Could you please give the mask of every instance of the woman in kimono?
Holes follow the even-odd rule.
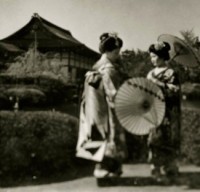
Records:
[[[100,178],[112,176],[119,176],[122,172],[122,162],[126,155],[125,136],[124,131],[116,117],[114,110],[114,99],[118,89],[120,86],[128,77],[123,71],[119,61],[120,57],[120,50],[123,44],[123,42],[116,34],[105,33],[100,36],[99,50],[102,54],[100,59],[95,64],[93,67],[94,71],[89,71],[86,75],[84,90],[81,106],[80,116],[79,135],[77,147],[77,157],[87,158],[97,162],[95,167],[94,174],[95,177]],[[92,155],[86,154],[86,146],[91,140],[94,148],[95,141],[101,141],[102,145],[100,145],[99,150],[93,151]],[[83,156],[83,151],[85,152]]]
[[[180,85],[179,80],[177,74],[167,63],[170,58],[169,54],[170,46],[167,42],[159,42],[155,44],[152,44],[149,48],[149,50],[151,61],[155,68],[148,73],[147,78],[156,84],[162,89],[165,99],[166,105],[166,109],[164,118],[162,124],[158,127],[151,130],[149,135],[148,142],[150,153],[151,171],[152,176],[154,176],[158,181],[162,178],[168,178],[178,174],[177,158],[178,156],[180,145]],[[164,177],[160,176],[164,175]]]

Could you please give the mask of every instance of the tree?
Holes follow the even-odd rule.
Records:
[[[10,97],[19,98],[21,104],[25,103],[24,106],[29,106],[27,105],[35,106],[36,104],[41,105],[51,105],[62,103],[66,98],[70,99],[73,87],[68,85],[68,80],[67,76],[63,70],[61,64],[55,65],[51,65],[50,61],[45,54],[40,53],[38,50],[31,46],[28,51],[21,55],[16,58],[14,62],[10,63],[9,67],[4,73],[0,74],[0,81],[1,85],[0,94],[0,98],[8,100]]]
[[[185,30],[180,31],[180,32],[184,39],[185,43],[191,47],[195,53],[200,60],[200,44],[199,37],[195,35],[194,30],[193,32],[193,28],[192,30],[187,30],[183,31]],[[198,67],[194,69],[188,69],[188,73],[189,81],[193,82],[200,83],[200,67]]]
[[[186,43],[187,44],[191,46],[192,48],[195,43],[197,37],[195,35],[192,28],[192,30],[191,30],[184,30],[180,31],[181,35],[183,36],[184,40]]]
[[[152,65],[150,60],[149,53],[145,51],[143,51],[138,49],[137,51],[133,50],[126,50],[123,52],[122,53],[122,59],[125,66],[127,73],[128,71],[129,76],[134,77],[140,76],[145,77],[150,69],[152,68]]]
[[[62,70],[62,66],[58,63],[57,65],[52,65],[46,55],[41,53],[36,49],[34,47],[30,47],[28,51],[22,55],[17,57],[13,63],[10,63],[10,65],[5,73],[9,75],[12,75],[16,77],[16,78],[21,77],[19,78],[26,77],[36,77],[43,76],[62,81],[64,83],[68,83],[68,79]]]

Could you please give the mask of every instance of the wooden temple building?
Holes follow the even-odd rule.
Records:
[[[57,65],[61,66],[66,75],[66,79],[70,77],[70,81],[75,83],[83,78],[86,71],[90,69],[96,60],[100,57],[99,53],[95,52],[79,41],[72,36],[71,32],[62,28],[57,26],[41,17],[36,13],[35,13],[27,24],[17,31],[11,35],[5,38],[0,40],[0,48],[1,62],[5,62],[6,58],[15,56],[19,55],[23,52],[27,52],[30,46],[34,46],[39,52],[47,55],[47,58],[52,65]]]

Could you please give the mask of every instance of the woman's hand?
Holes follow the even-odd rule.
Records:
[[[164,86],[166,85],[164,83],[155,78],[152,78],[151,81],[159,86],[165,87]]]
[[[169,89],[175,92],[177,92],[179,89],[179,87],[175,85],[171,84],[166,84]]]

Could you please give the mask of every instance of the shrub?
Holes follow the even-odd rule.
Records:
[[[182,91],[183,95],[186,95],[187,99],[190,100],[199,100],[200,96],[200,84],[196,83],[186,83],[182,85]]]
[[[180,149],[181,147],[180,156],[180,161],[186,163],[190,163],[198,165],[200,165],[200,134],[200,111],[195,111],[191,109],[184,109],[182,112],[182,120],[181,125],[182,123],[181,132],[181,144]],[[136,136],[126,132],[127,146],[129,155],[128,160],[128,161],[133,163],[134,162],[138,163],[139,162],[147,162],[147,153],[148,155],[147,140],[148,136]]]
[[[181,151],[181,156],[182,160],[188,163],[193,163],[197,165],[200,165],[200,158],[199,160],[200,154],[200,139],[199,141],[200,135],[200,111],[196,111],[187,109],[185,109],[182,114],[182,129],[181,134],[182,132]]]
[[[69,115],[56,112],[15,112],[1,111],[0,114],[0,171],[0,185],[12,185],[17,181],[17,186],[27,178],[29,178],[33,183],[32,179],[37,178],[41,179],[42,178],[54,179],[65,174],[65,179],[70,179],[79,175],[88,173],[91,164],[90,162],[75,158],[75,149],[77,141],[78,129],[78,119],[70,116]],[[181,160],[187,163],[193,163],[200,166],[200,139],[199,141],[200,133],[200,112],[187,109],[185,109],[182,114],[182,125]],[[128,162],[134,163],[141,162],[146,162],[147,158],[147,148],[146,144],[147,136],[136,136],[126,133],[129,156]],[[83,173],[83,168],[88,170]],[[81,171],[79,170],[81,166]]]
[[[0,181],[7,179],[7,181],[11,179],[12,181],[27,178],[35,178],[49,176],[56,174],[62,174],[65,172],[71,173],[74,167],[75,152],[75,148],[77,140],[78,126],[78,121],[77,119],[66,114],[55,112],[20,112],[16,113],[12,112],[2,111],[0,114],[0,154]]]
[[[9,99],[10,95],[14,97],[18,96],[20,101],[20,105],[23,109],[27,107],[40,108],[38,107],[55,106],[61,104],[66,100],[69,101],[73,100],[74,95],[77,94],[78,89],[75,85],[63,83],[60,79],[52,78],[51,76],[41,75],[29,75],[18,77],[12,76],[14,75],[4,74],[0,74],[0,84],[2,84],[1,88],[0,89],[0,103],[5,103],[2,105],[0,104],[0,109],[7,110],[10,108]]]

